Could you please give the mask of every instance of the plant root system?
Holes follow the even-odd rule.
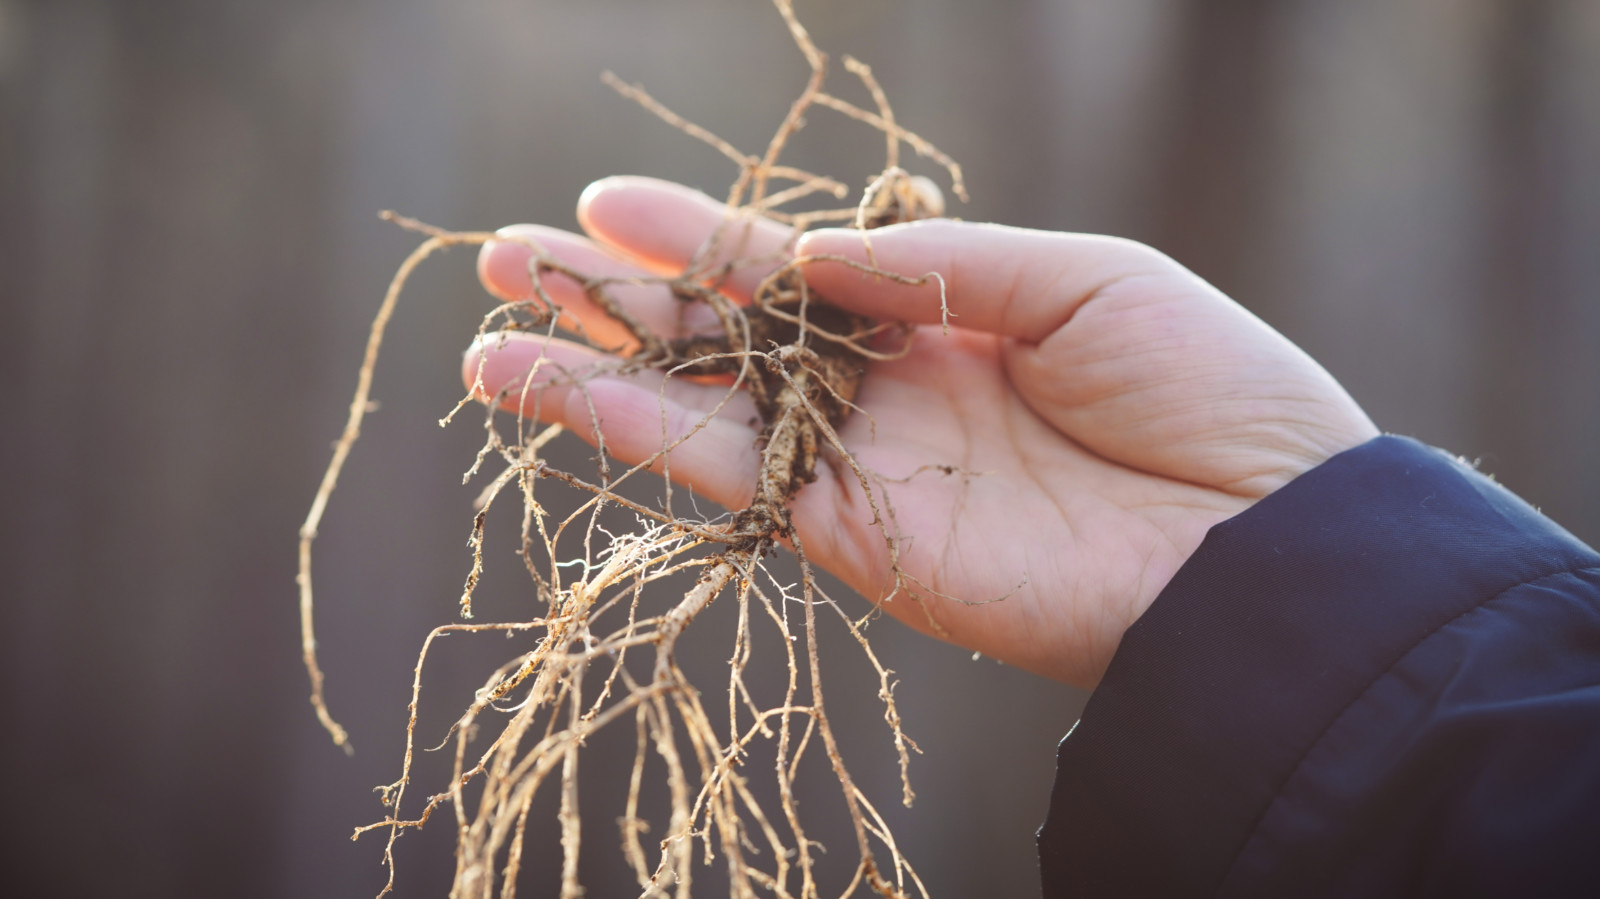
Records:
[[[966,199],[958,165],[898,123],[870,68],[850,58],[843,63],[874,99],[871,111],[824,92],[827,63],[785,0],[773,0],[810,67],[810,77],[762,154],[746,154],[607,72],[606,82],[684,133],[708,143],[740,167],[728,195],[728,220],[679,276],[659,279],[679,300],[708,307],[717,323],[709,333],[662,337],[638,321],[612,296],[619,279],[590,277],[532,244],[532,298],[499,306],[482,319],[478,338],[511,329],[548,335],[571,325],[542,282],[553,275],[568,277],[634,338],[624,368],[727,383],[723,405],[744,390],[760,416],[760,468],[749,505],[714,520],[673,510],[670,481],[660,508],[625,497],[619,488],[669,464],[668,453],[703,427],[711,415],[634,467],[616,471],[594,420],[600,453],[597,476],[588,480],[550,465],[542,451],[562,431],[517,414],[509,438],[496,400],[514,398],[533,409],[543,385],[533,377],[489,399],[485,443],[466,476],[477,476],[492,457],[505,463],[481,494],[470,535],[473,560],[459,603],[464,622],[439,626],[427,636],[417,660],[400,778],[379,790],[388,815],[355,833],[386,833],[387,894],[395,882],[395,840],[449,806],[457,829],[454,898],[514,897],[535,795],[547,785],[559,795],[562,897],[583,895],[577,871],[582,841],[578,772],[586,739],[615,722],[632,722],[637,745],[619,821],[621,850],[643,897],[690,897],[699,865],[720,857],[732,896],[818,897],[824,893],[815,868],[820,846],[806,834],[795,789],[802,756],[819,748],[838,783],[860,858],[852,879],[827,894],[928,895],[882,818],[844,764],[823,696],[817,613],[837,614],[875,671],[890,737],[899,755],[903,803],[913,800],[907,769],[915,744],[901,731],[892,672],[879,662],[862,629],[817,583],[789,515],[790,500],[817,476],[819,462],[849,469],[868,499],[891,561],[898,545],[880,479],[860,467],[838,436],[870,363],[905,351],[909,329],[842,311],[808,290],[801,271],[816,256],[784,262],[759,285],[747,306],[725,299],[716,287],[735,268],[774,260],[719,262],[749,216],[767,216],[800,232],[822,221],[852,223],[867,246],[869,265],[827,257],[905,284],[930,281],[876,269],[868,234],[875,227],[943,213],[943,202],[933,182],[899,167],[902,145],[946,168],[955,194]],[[454,771],[446,788],[408,810],[424,662],[435,640],[448,634],[492,632],[529,640],[532,646],[497,668],[450,730]],[[425,257],[446,247],[485,243],[490,233],[443,231],[388,213],[387,218],[427,236],[396,273],[374,321],[348,420],[300,535],[300,577],[303,647],[316,713],[337,744],[349,751],[349,738],[327,709],[313,631],[311,551],[324,510],[360,429],[384,332],[408,276]],[[852,207],[787,213],[791,203],[818,194],[844,199],[843,183],[778,163],[785,145],[814,107],[832,109],[884,133],[886,164]],[[509,623],[472,623],[489,509],[508,492],[522,501],[520,554],[537,594],[540,617]],[[729,663],[725,714],[712,709],[678,666],[678,639],[706,607],[726,594],[738,605],[738,627]],[[788,674],[781,702],[763,707],[743,679],[761,618],[781,632]],[[746,762],[758,740],[771,745],[777,803],[759,801]],[[661,775],[670,810],[659,836],[647,842],[640,798]],[[588,495],[575,512],[557,517],[538,499],[552,480]],[[799,558],[800,582],[785,586],[766,570],[766,560],[785,545]],[[633,534],[609,534],[599,524],[603,507],[630,509],[640,525]],[[917,598],[919,585],[896,567],[897,592]],[[480,372],[477,385],[448,417],[486,393]],[[563,373],[567,384],[585,390],[583,373]]]

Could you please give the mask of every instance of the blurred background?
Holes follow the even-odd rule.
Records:
[[[370,316],[394,267],[416,240],[374,217],[388,207],[452,228],[490,228],[519,220],[569,225],[582,186],[609,173],[657,174],[719,193],[735,173],[726,161],[612,94],[597,77],[608,68],[747,150],[761,146],[805,78],[804,64],[764,0],[274,0],[0,0],[0,528],[0,768],[6,778],[0,881],[33,896],[366,896],[382,887],[381,838],[347,839],[383,812],[369,788],[397,778],[412,667],[423,634],[454,615],[475,487],[458,483],[481,434],[470,420],[443,431],[434,422],[458,397],[458,355],[487,305],[465,250],[427,266],[403,301],[376,382],[378,400],[318,542],[319,632],[331,706],[353,733],[353,759],[332,748],[307,706],[294,591],[295,536],[343,419]],[[820,47],[872,63],[903,121],[964,163],[974,200],[955,214],[1027,226],[1116,233],[1155,244],[1212,281],[1319,358],[1384,427],[1467,455],[1591,544],[1600,537],[1600,3],[1586,0],[986,0],[798,0]],[[902,811],[875,685],[843,642],[829,694],[855,772],[938,897],[1038,895],[1032,837],[1049,797],[1055,745],[1077,716],[1083,696],[881,622],[871,631],[886,665],[898,670],[904,725],[927,751],[911,765],[918,806]],[[429,666],[421,732],[433,743],[485,674],[512,652],[495,641],[451,644]],[[852,180],[878,170],[881,141],[817,111],[790,161]],[[443,896],[451,871],[449,820],[399,843],[400,896]],[[524,896],[549,895],[553,836],[537,835]],[[586,858],[590,896],[630,895],[627,879]],[[615,804],[590,813],[591,846],[613,843]],[[514,571],[484,588],[519,609]],[[506,539],[489,549],[500,571],[517,565]],[[708,642],[712,688],[727,647]],[[848,864],[848,836],[822,836]]]

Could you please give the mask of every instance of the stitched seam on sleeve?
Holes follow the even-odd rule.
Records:
[[[1233,860],[1211,895],[1218,896],[1229,881],[1245,849],[1253,840],[1266,816],[1278,801],[1284,788],[1293,782],[1309,756],[1320,744],[1331,730],[1379,684],[1391,676],[1396,668],[1436,635],[1458,621],[1504,598],[1511,592],[1536,585],[1547,580],[1567,575],[1586,573],[1600,573],[1600,566],[1587,565],[1580,567],[1565,568],[1510,585],[1491,597],[1451,617],[1421,636],[1404,652],[1400,654],[1332,717],[1313,740],[1309,742],[1287,774],[1276,787],[1233,854]]]

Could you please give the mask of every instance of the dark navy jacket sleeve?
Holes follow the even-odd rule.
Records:
[[[1051,808],[1039,842],[1045,897],[1600,896],[1600,555],[1501,487],[1451,457],[1404,438],[1383,437],[1336,457],[1210,531],[1202,545],[1124,639],[1077,726],[1062,744]]]

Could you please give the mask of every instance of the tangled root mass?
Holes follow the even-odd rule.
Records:
[[[846,56],[843,64],[871,93],[874,109],[864,109],[823,90],[827,65],[786,0],[773,0],[812,72],[762,156],[745,154],[607,73],[607,83],[686,133],[713,146],[739,165],[724,225],[680,276],[661,280],[681,301],[709,306],[719,325],[712,333],[663,337],[636,321],[611,295],[615,281],[587,276],[533,245],[531,300],[503,304],[483,319],[478,336],[511,329],[553,334],[562,318],[542,280],[554,274],[571,278],[636,340],[625,366],[680,376],[719,376],[729,385],[726,400],[745,390],[760,417],[761,464],[750,504],[726,517],[683,516],[628,499],[618,489],[643,475],[694,431],[626,471],[613,471],[602,440],[598,475],[590,480],[552,466],[543,451],[561,427],[540,427],[517,415],[509,437],[491,401],[484,445],[467,476],[477,476],[490,458],[505,463],[484,489],[469,535],[474,559],[461,596],[462,617],[471,618],[489,510],[502,495],[515,494],[522,504],[521,554],[543,614],[520,622],[443,624],[428,635],[418,657],[400,778],[379,790],[388,815],[355,833],[386,833],[387,894],[395,882],[395,840],[449,806],[457,829],[453,898],[515,896],[535,796],[547,786],[559,794],[562,897],[583,895],[577,869],[582,843],[578,770],[587,739],[614,723],[632,721],[637,746],[619,821],[621,850],[643,897],[690,897],[698,864],[720,856],[732,896],[818,897],[818,844],[807,836],[795,788],[802,759],[820,747],[844,800],[860,861],[838,895],[928,895],[883,819],[845,767],[824,701],[818,643],[818,609],[837,614],[875,671],[888,729],[899,756],[904,804],[912,803],[907,766],[915,744],[901,731],[891,672],[878,661],[861,627],[820,588],[789,518],[789,503],[824,463],[847,466],[867,496],[891,559],[897,556],[891,516],[880,515],[880,481],[859,466],[838,437],[870,363],[904,351],[909,330],[840,310],[807,289],[800,258],[783,264],[758,287],[749,306],[735,305],[716,292],[719,273],[703,270],[726,236],[750,215],[774,218],[800,233],[818,223],[847,222],[860,229],[871,261],[870,229],[942,213],[943,201],[930,180],[899,168],[902,145],[946,167],[955,194],[966,199],[959,167],[922,138],[900,126],[869,67]],[[533,646],[497,668],[450,730],[454,770],[445,788],[412,809],[406,802],[413,772],[423,665],[435,640],[450,633],[519,634]],[[349,418],[300,535],[300,575],[303,646],[315,711],[336,744],[349,749],[349,738],[327,709],[312,624],[311,551],[319,522],[360,429],[384,332],[406,280],[422,259],[443,248],[487,242],[492,233],[444,231],[386,213],[427,238],[400,267],[373,323]],[[832,109],[882,132],[886,139],[885,167],[851,207],[787,213],[788,205],[813,195],[848,196],[843,183],[778,163],[786,143],[814,107]],[[707,606],[726,593],[739,607],[724,713],[713,714],[678,665],[678,639]],[[788,675],[780,703],[763,706],[745,682],[755,622],[764,617],[781,632]],[[777,803],[759,801],[745,763],[757,741],[771,744]],[[648,772],[663,771],[669,810],[664,830],[653,831],[640,812]],[[539,499],[554,481],[587,495],[576,511],[557,517]],[[787,544],[799,560],[799,583],[784,585],[766,571],[768,558]],[[602,532],[598,512],[618,505],[631,511],[640,525],[632,534]],[[835,259],[902,283],[923,283],[933,276],[911,277]],[[896,590],[916,597],[915,583],[901,574]],[[583,555],[568,559],[576,535]],[[688,573],[693,586],[673,591]]]

